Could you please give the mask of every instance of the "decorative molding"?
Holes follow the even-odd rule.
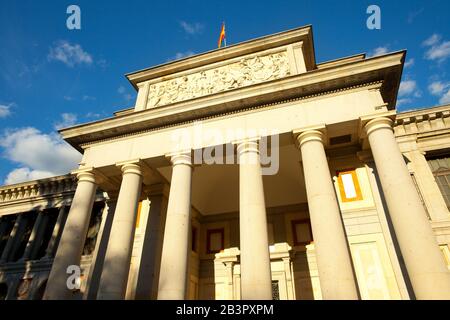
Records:
[[[77,184],[76,178],[72,175],[63,176],[47,179],[38,180],[20,184],[0,187],[0,206],[5,204],[23,200],[32,200],[48,196],[54,196],[75,191]]]
[[[202,71],[182,76],[150,85],[146,108],[152,108],[216,93],[267,81],[279,79],[290,75],[290,67],[286,51],[264,55],[256,55],[252,57],[244,57],[238,62],[233,63],[220,67]]]
[[[161,130],[168,129],[193,123],[199,121],[203,121],[235,114],[243,113],[255,110],[264,109],[270,109],[276,106],[288,103],[290,103],[336,94],[347,91],[351,91],[374,86],[378,86],[382,84],[382,81],[374,81],[376,82],[371,82],[328,91],[324,91],[319,93],[293,98],[286,99],[265,104],[256,105],[249,107],[240,109],[202,117],[190,120],[182,121],[170,124],[158,126],[147,129],[119,135],[98,140],[80,143],[80,147],[83,149],[95,144],[113,141]]]
[[[397,115],[394,126],[395,135],[398,137],[409,135],[423,134],[431,132],[435,135],[441,132],[446,133],[450,128],[450,105],[446,105],[433,108],[402,113]]]

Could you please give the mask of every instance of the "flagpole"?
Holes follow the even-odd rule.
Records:
[[[227,45],[226,36],[226,32],[225,28],[226,30],[225,21],[224,23],[223,21],[225,34],[224,43],[225,48]]]

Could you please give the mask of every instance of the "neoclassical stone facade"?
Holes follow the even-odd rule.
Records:
[[[397,52],[370,58],[359,55],[322,63],[315,62],[312,28],[308,26],[268,36],[131,73],[126,76],[138,92],[135,107],[117,112],[110,118],[61,130],[64,139],[84,155],[78,169],[64,176],[0,187],[0,297],[8,299],[423,299],[450,299],[450,105],[401,113],[396,112],[396,99],[406,52]],[[70,286],[73,267],[81,270],[75,286]]]

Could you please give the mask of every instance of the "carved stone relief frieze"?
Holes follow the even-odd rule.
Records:
[[[237,62],[220,67],[182,76],[150,85],[147,106],[147,108],[152,108],[194,98],[245,86],[281,78],[290,75],[290,67],[286,51],[260,56],[246,57]]]

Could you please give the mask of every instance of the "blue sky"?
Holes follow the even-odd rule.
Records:
[[[64,173],[76,167],[80,155],[60,139],[57,128],[95,120],[111,116],[112,112],[133,106],[136,93],[123,74],[185,56],[215,49],[222,21],[226,21],[228,45],[309,24],[313,25],[317,63],[364,52],[371,55],[404,49],[408,50],[399,99],[398,109],[403,110],[450,103],[450,25],[449,21],[450,1],[445,0],[411,1],[201,1],[76,1],[4,1],[0,1],[0,185]],[[66,26],[67,6],[77,4],[81,10],[81,30],[69,30]],[[366,26],[367,6],[377,4],[381,10],[381,30],[369,30]]]

